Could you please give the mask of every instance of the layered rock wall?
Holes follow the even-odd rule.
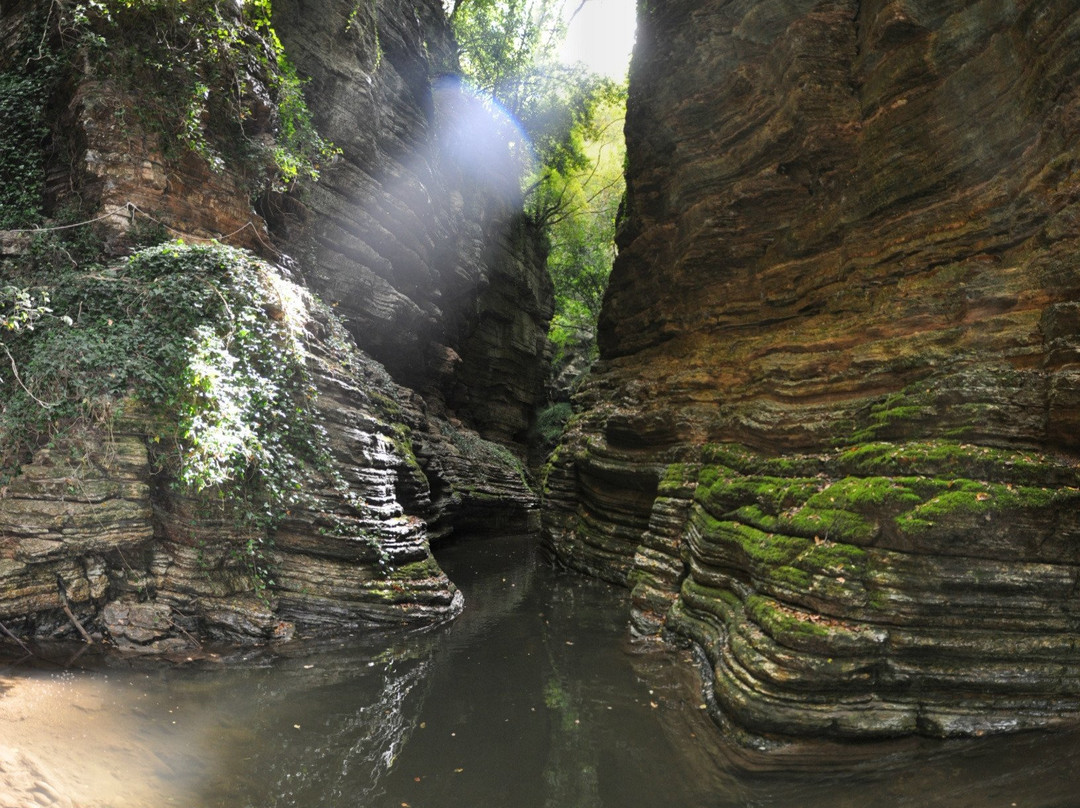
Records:
[[[524,220],[516,166],[495,135],[493,114],[456,79],[456,54],[440,2],[327,3],[322,0],[280,0],[274,4],[276,28],[307,84],[320,131],[343,150],[342,156],[304,196],[302,225],[286,213],[280,223],[292,238],[291,252],[305,256],[305,276],[345,319],[361,347],[385,365],[395,378],[452,410],[486,436],[512,447],[523,443],[543,387],[552,294],[542,235]]]
[[[234,153],[209,136],[211,120],[195,116],[189,149],[168,134],[172,122],[143,114],[147,92],[97,61],[93,37],[125,36],[126,7],[113,18],[93,17],[87,34],[49,3],[4,4],[4,41],[19,42],[31,28],[44,47],[77,49],[49,98],[44,213],[75,204],[105,250],[88,272],[105,283],[149,227],[194,243],[217,239],[255,251],[272,264],[259,270],[271,298],[292,303],[260,305],[257,328],[282,331],[281,344],[297,344],[310,381],[312,410],[296,415],[325,429],[327,453],[313,478],[297,477],[300,499],[270,515],[274,527],[253,523],[216,493],[177,486],[175,465],[156,442],[177,428],[132,399],[100,401],[75,433],[60,425],[50,443],[26,454],[18,474],[0,492],[0,623],[24,636],[78,636],[82,630],[129,648],[162,651],[208,639],[247,643],[382,625],[438,621],[458,614],[462,598],[431,556],[430,543],[454,530],[497,532],[535,530],[537,501],[518,458],[542,384],[551,293],[539,234],[520,221],[516,176],[477,174],[455,157],[453,121],[464,115],[477,133],[485,130],[479,104],[445,76],[455,71],[454,51],[441,3],[275,1],[273,23],[301,79],[315,125],[340,150],[318,179],[286,191],[252,177],[245,147],[264,155],[282,134],[284,114],[271,103],[283,80],[269,40],[236,9],[193,3],[188,23],[210,12],[241,50],[237,114],[245,146]],[[153,65],[139,34],[116,53]],[[26,258],[27,239],[13,239],[14,262]],[[100,314],[88,304],[70,312],[75,321]],[[212,86],[207,101],[236,90]]]
[[[567,564],[633,586],[637,630],[690,636],[708,656],[718,712],[755,732],[867,735],[970,733],[1043,724],[1078,712],[1076,507],[1080,321],[1078,158],[1080,13],[1070,2],[685,2],[641,3],[627,123],[628,200],[599,334],[602,355],[547,477],[546,542]]]
[[[289,417],[318,424],[324,458],[306,470],[297,466],[292,483],[300,493],[285,500],[247,500],[242,491],[182,484],[178,476],[176,424],[162,420],[168,416],[133,399],[115,402],[115,415],[58,432],[5,487],[0,505],[0,618],[9,629],[36,636],[60,636],[86,631],[130,649],[160,651],[191,647],[197,638],[246,643],[289,639],[296,629],[309,635],[381,625],[424,623],[452,617],[461,610],[461,596],[430,555],[429,519],[453,521],[455,503],[437,503],[417,457],[422,447],[445,460],[438,483],[453,495],[458,488],[504,490],[508,501],[528,497],[522,481],[493,461],[464,471],[449,464],[459,432],[448,425],[436,426],[422,411],[422,399],[393,382],[382,367],[355,349],[327,308],[265,266],[263,279],[290,299],[288,310],[274,315],[301,336],[314,411]],[[246,512],[252,507],[274,507],[270,525]],[[477,445],[494,447],[465,432]]]

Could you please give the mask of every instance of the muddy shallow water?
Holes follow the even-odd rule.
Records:
[[[1080,731],[1029,734],[955,742],[916,740],[870,745],[807,744],[771,755],[743,752],[730,745],[703,712],[692,665],[672,663],[680,653],[627,642],[625,592],[539,564],[528,539],[458,540],[436,554],[466,595],[466,610],[456,622],[420,632],[340,638],[336,642],[169,663],[96,656],[92,649],[53,649],[50,661],[10,658],[0,663],[0,807],[55,805],[101,808],[173,805],[194,808],[361,806],[376,808],[581,808],[895,806],[1055,806],[1080,806]]]

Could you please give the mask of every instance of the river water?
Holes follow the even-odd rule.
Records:
[[[466,611],[452,623],[420,632],[356,637],[219,658],[153,663],[83,653],[76,657],[0,662],[0,807],[7,808],[52,804],[85,808],[146,808],[169,805],[191,808],[601,808],[662,808],[908,806],[1061,808],[1080,805],[1080,732],[1037,733],[960,742],[919,739],[873,745],[806,744],[773,754],[747,753],[729,744],[700,707],[699,681],[683,652],[627,641],[625,592],[547,567],[526,538],[457,540],[436,554],[466,595]]]

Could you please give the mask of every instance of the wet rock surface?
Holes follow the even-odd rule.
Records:
[[[969,734],[1041,725],[1079,715],[1076,587],[1076,300],[1080,292],[1075,186],[1080,18],[1073,4],[861,2],[767,4],[684,1],[642,7],[628,113],[628,211],[600,324],[601,359],[576,400],[583,411],[564,438],[546,477],[545,537],[551,552],[571,566],[633,587],[635,630],[692,639],[707,654],[716,715],[758,733],[838,735]]]

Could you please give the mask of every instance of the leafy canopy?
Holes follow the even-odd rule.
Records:
[[[615,253],[616,220],[625,189],[623,170],[625,155],[623,132],[625,102],[620,97],[599,105],[595,115],[595,126],[582,137],[582,147],[588,161],[585,168],[565,173],[551,172],[546,181],[538,190],[534,206],[542,210],[547,219],[550,245],[548,268],[554,284],[555,308],[550,334],[557,350],[556,365],[576,346],[584,346],[589,353],[595,353],[595,330]]]
[[[564,0],[457,0],[450,14],[458,46],[461,69],[478,92],[516,118],[531,144],[538,164],[528,186],[534,188],[547,171],[565,172],[585,168],[589,161],[583,150],[582,134],[593,125],[597,106],[619,92],[616,84],[587,70],[582,65],[567,65],[559,59],[559,50],[567,32],[563,14]]]
[[[567,32],[563,13],[565,0],[456,0],[449,9],[460,52],[461,69],[478,91],[516,117],[531,143],[536,162],[523,175],[527,213],[546,232],[550,245],[548,268],[555,286],[556,310],[550,334],[558,349],[557,362],[571,345],[585,343],[587,350],[594,350],[595,327],[614,254],[615,219],[624,190],[622,121],[625,115],[626,86],[588,72],[583,66],[561,63],[558,52]]]

